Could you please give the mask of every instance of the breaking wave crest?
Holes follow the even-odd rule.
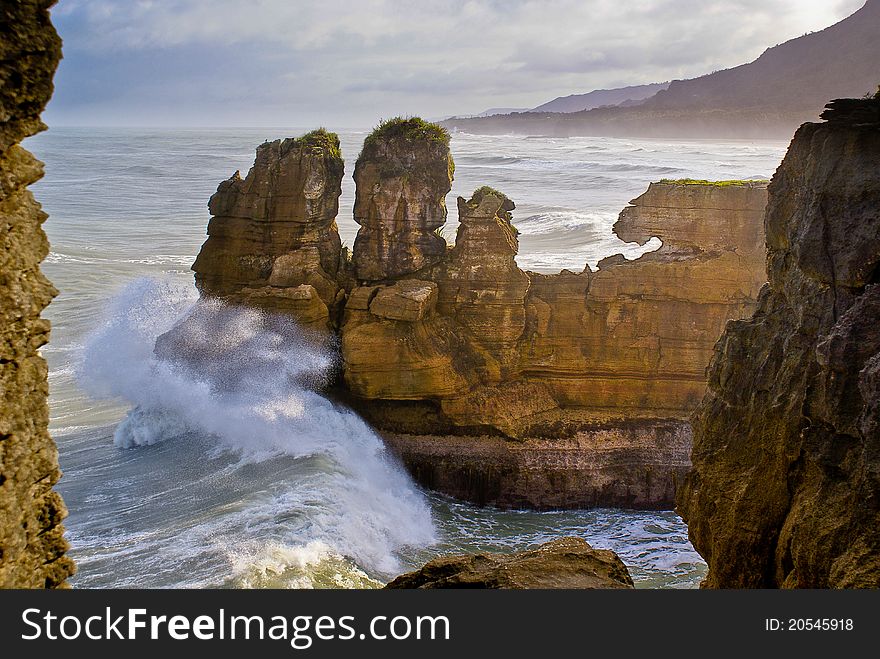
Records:
[[[234,479],[266,480],[264,491],[248,494],[248,502],[226,501],[217,515],[203,522],[197,535],[202,539],[185,550],[223,554],[232,573],[229,585],[279,584],[279,579],[291,586],[307,585],[304,570],[326,585],[367,585],[372,575],[390,575],[399,569],[397,554],[404,547],[422,547],[436,541],[428,503],[378,437],[358,416],[316,393],[334,372],[335,356],[288,319],[251,310],[198,300],[193,287],[145,277],[130,284],[112,302],[106,322],[88,340],[80,369],[80,381],[93,397],[121,399],[133,407],[115,431],[114,442],[121,449],[141,449],[172,440],[205,447],[205,462],[213,460]],[[328,566],[350,565],[345,577],[329,577]]]

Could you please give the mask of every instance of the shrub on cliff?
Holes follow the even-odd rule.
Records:
[[[428,153],[432,154],[428,159],[439,158],[446,160],[450,180],[454,174],[454,162],[449,153],[450,135],[446,129],[435,123],[428,122],[418,117],[398,117],[387,120],[382,120],[366,138],[359,159],[376,157],[379,144],[395,143],[399,145],[401,141],[407,143],[411,146],[422,145],[417,151],[423,152],[426,144]],[[400,163],[385,155],[384,177],[393,177],[404,173]],[[410,151],[409,146],[402,149],[396,146],[395,151]]]
[[[685,185],[697,185],[723,187],[727,187],[734,186],[743,187],[755,184],[765,185],[770,181],[761,179],[713,181],[684,178],[686,179],[661,179],[660,184]]]
[[[518,236],[519,232],[512,224],[512,218],[511,211],[516,208],[515,204],[508,196],[496,189],[485,185],[475,189],[469,202],[467,202],[470,207],[475,208],[479,206],[485,196],[490,195],[499,199],[502,203],[498,212],[500,216],[507,220]]]
[[[398,116],[388,120],[382,120],[367,137],[364,143],[365,148],[381,139],[389,139],[400,138],[408,140],[422,140],[430,142],[434,142],[448,146],[450,141],[450,135],[446,129],[435,123],[427,122],[419,117],[410,117],[406,118]]]

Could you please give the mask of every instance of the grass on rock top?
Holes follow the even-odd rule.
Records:
[[[454,174],[454,161],[449,153],[450,135],[446,129],[435,123],[428,122],[418,117],[397,117],[387,120],[382,120],[365,139],[358,161],[365,156],[375,152],[374,148],[380,141],[393,140],[403,140],[414,143],[422,143],[444,147],[443,152],[446,156],[448,164],[448,174],[451,180]],[[390,177],[399,175],[403,172],[393,167],[389,167],[384,175]]]
[[[503,201],[510,201],[508,196],[496,189],[485,185],[475,189],[471,196],[471,201],[476,204],[479,204],[485,195],[491,195],[496,197]]]
[[[340,145],[340,141],[337,134],[328,131],[322,127],[311,131],[297,138],[291,138],[291,143],[296,147],[303,148],[314,147],[326,149],[331,157],[343,161]]]
[[[435,123],[427,122],[419,117],[396,117],[388,120],[382,120],[379,124],[367,137],[364,144],[366,146],[380,139],[386,139],[401,138],[409,140],[421,140],[437,143],[448,146],[450,142],[450,135],[446,129]]]
[[[489,195],[497,198],[503,203],[497,212],[499,216],[507,220],[510,224],[516,235],[519,235],[519,230],[514,227],[512,223],[512,215],[510,211],[515,208],[515,204],[508,196],[496,189],[485,185],[476,189],[467,203],[469,208],[475,208],[479,206],[485,196]]]
[[[702,185],[718,187],[729,187],[733,186],[740,187],[746,187],[754,185],[763,185],[770,182],[762,179],[748,180],[733,180],[715,181],[692,179],[661,179],[660,184],[689,185]]]

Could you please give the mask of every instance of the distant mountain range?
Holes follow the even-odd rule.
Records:
[[[858,97],[875,92],[880,81],[880,0],[868,0],[861,9],[837,24],[768,49],[754,62],[688,80],[673,81],[639,104],[603,102],[616,107],[589,107],[590,103],[599,98],[619,98],[628,89],[646,89],[653,85],[612,90],[604,90],[556,99],[531,111],[474,118],[450,118],[442,123],[449,129],[477,133],[518,133],[544,135],[591,135],[663,137],[787,137],[804,121],[816,121],[825,104],[832,98]],[[592,96],[582,111],[567,110]]]
[[[485,117],[504,114],[518,113],[532,111],[528,108],[490,108],[476,115],[471,115],[477,117]]]
[[[617,106],[622,104],[635,105],[670,87],[670,82],[665,82],[606,90],[598,90],[583,94],[575,94],[557,98],[529,111],[533,112],[570,113],[608,106]]]
[[[537,112],[568,113],[581,111],[610,106],[632,106],[640,104],[660,91],[667,89],[671,83],[665,82],[611,89],[596,90],[588,93],[571,95],[557,98],[534,108],[491,108],[475,115],[460,116],[455,118],[477,118],[518,113]]]

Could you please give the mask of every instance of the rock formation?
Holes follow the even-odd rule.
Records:
[[[355,168],[354,177],[357,187],[354,216],[360,227],[353,251],[358,279],[366,281],[381,281],[413,274],[440,261],[446,252],[446,241],[434,232],[446,222],[445,197],[451,188],[453,164],[449,151],[449,135],[435,125],[413,118],[405,120],[397,119],[384,122],[366,139]]]
[[[535,549],[507,555],[483,553],[472,555],[444,557],[432,560],[416,571],[397,577],[385,587],[392,589],[481,588],[486,589],[632,589],[633,582],[624,564],[613,551],[593,549],[585,540],[575,537],[566,537],[546,543]]]
[[[455,243],[440,279],[442,295],[440,305],[441,312],[454,318],[469,331],[505,370],[514,366],[517,345],[525,330],[526,314],[525,299],[530,287],[529,277],[517,265],[515,259],[518,249],[517,230],[513,227],[511,214],[516,205],[501,193],[486,186],[475,191],[471,200],[457,199],[460,224]]]
[[[56,446],[48,433],[47,366],[38,349],[48,341],[49,323],[39,315],[57,292],[40,271],[39,264],[48,252],[48,241],[40,225],[47,217],[26,187],[43,177],[42,164],[18,144],[23,139],[46,128],[38,118],[53,92],[52,78],[61,56],[61,42],[50,21],[48,10],[54,1],[26,1],[6,4],[0,17],[0,181],[0,308],[2,335],[0,342],[0,379],[3,395],[0,404],[0,588],[35,588],[64,586],[67,578],[74,573],[74,562],[64,554],[68,548],[61,523],[67,512],[60,495],[52,489],[61,477]]]
[[[517,265],[518,233],[513,224],[514,201],[487,186],[458,201],[460,225],[452,248],[434,231],[442,226],[453,167],[447,139],[440,128],[414,119],[385,122],[368,138],[356,167],[355,217],[361,226],[351,263],[337,271],[338,296],[345,297],[337,328],[342,360],[343,398],[379,429],[422,484],[477,503],[541,508],[610,505],[644,508],[672,506],[676,483],[689,467],[690,434],[686,419],[706,389],[704,370],[727,320],[751,314],[764,276],[761,218],[766,198],[766,183],[671,181],[654,184],[623,213],[614,228],[622,238],[643,243],[657,235],[664,247],[633,262],[617,256],[603,261],[599,270],[544,275],[522,271]],[[225,268],[212,250],[210,238],[195,267],[202,291],[207,291],[205,274]],[[282,250],[249,242],[248,263]],[[243,225],[231,225],[225,244],[237,246]],[[290,305],[280,298],[276,309]]]
[[[694,416],[693,469],[678,496],[678,509],[689,524],[690,540],[710,565],[704,587],[790,587],[821,588],[880,587],[880,350],[880,267],[880,99],[836,102],[825,115],[829,123],[802,125],[770,186],[766,219],[769,284],[762,290],[758,308],[751,318],[730,323],[718,344],[709,371],[709,390]]]
[[[319,129],[296,139],[279,140],[258,146],[255,163],[244,180],[238,172],[220,185],[208,204],[213,216],[208,227],[208,238],[193,266],[197,285],[202,294],[269,310],[292,314],[303,326],[326,331],[342,298],[340,294],[342,251],[336,223],[344,166],[337,135]]]
[[[547,383],[556,399],[565,406],[601,410],[630,419],[647,416],[684,419],[697,404],[705,389],[705,372],[714,344],[729,319],[745,317],[752,312],[764,277],[763,233],[760,222],[766,201],[766,183],[671,181],[653,184],[622,213],[613,230],[623,240],[643,244],[656,235],[664,246],[631,262],[618,255],[601,260],[598,272],[579,275],[533,276],[529,302],[535,307],[535,328],[524,347],[521,361],[524,375]]]
[[[341,331],[345,381],[353,405],[376,426],[422,484],[466,500],[505,507],[557,508],[606,505],[642,508],[671,507],[676,485],[689,467],[690,431],[686,419],[705,391],[705,368],[727,320],[751,314],[764,277],[763,234],[760,222],[766,199],[766,183],[677,181],[654,184],[625,211],[614,229],[625,239],[643,243],[656,234],[664,247],[631,262],[617,256],[602,261],[599,271],[545,275],[523,272],[516,266],[517,239],[511,222],[514,203],[489,187],[478,190],[470,201],[459,199],[460,225],[454,246],[439,266],[421,275],[427,280],[401,280],[393,285],[360,287],[350,297]],[[437,283],[437,298],[417,317],[391,319],[378,303],[383,295],[401,296],[400,288],[425,288]]]

